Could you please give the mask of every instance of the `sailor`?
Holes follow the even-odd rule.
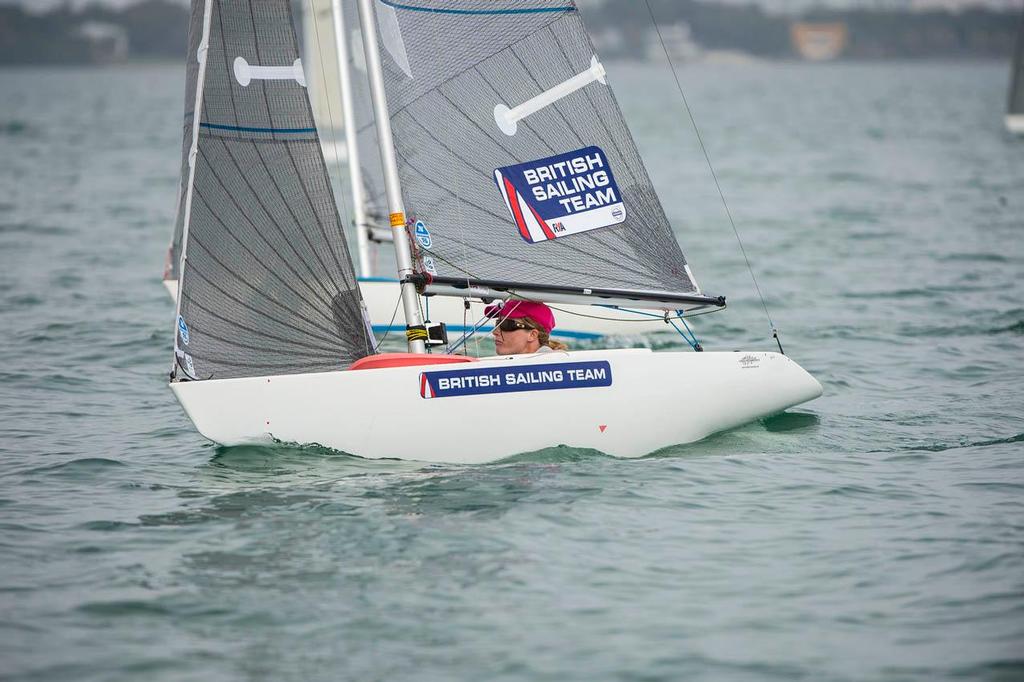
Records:
[[[566,345],[550,339],[550,334],[555,325],[554,314],[548,306],[539,302],[515,300],[489,305],[485,310],[485,315],[492,318],[497,318],[497,323],[492,332],[497,355],[506,355],[539,353],[568,349]]]

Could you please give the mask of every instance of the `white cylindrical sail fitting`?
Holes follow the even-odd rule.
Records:
[[[512,108],[504,104],[498,104],[494,109],[495,122],[503,133],[509,136],[515,135],[518,121],[544,108],[595,81],[606,84],[604,67],[594,54],[588,69]]]
[[[306,79],[302,68],[301,59],[296,59],[291,66],[261,66],[249,64],[244,57],[238,56],[233,63],[233,71],[237,82],[244,87],[249,85],[252,80],[296,80],[302,87],[306,87]]]

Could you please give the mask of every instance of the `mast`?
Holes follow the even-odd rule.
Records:
[[[179,329],[178,321],[181,315],[182,297],[185,264],[187,259],[187,250],[195,174],[198,151],[199,129],[201,120],[208,50],[209,45],[212,5],[212,0],[205,0],[202,30],[202,35],[197,52],[198,72],[194,102],[191,145],[188,157],[189,173],[185,199],[181,249],[178,272],[175,318],[175,359],[172,368],[172,376],[176,374],[179,363],[178,349]]]
[[[372,0],[359,0],[360,19],[367,69],[381,155],[397,265],[407,329],[423,326],[415,284],[410,279],[415,273],[413,266],[410,247],[405,230],[406,221],[392,133],[385,92],[378,46],[378,39]],[[409,351],[413,353],[426,353],[424,339],[408,337]]]
[[[343,119],[352,196],[354,206],[353,210],[356,230],[359,270],[360,276],[369,277],[373,275],[369,252],[368,225],[366,213],[366,202],[356,136],[351,77],[349,65],[348,38],[345,27],[341,0],[332,0],[331,5],[332,12]]]

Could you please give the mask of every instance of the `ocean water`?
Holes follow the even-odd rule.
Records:
[[[314,448],[217,448],[199,437],[166,388],[174,310],[159,281],[176,198],[183,74],[180,65],[0,70],[0,676],[7,680],[1024,680],[1024,141],[1005,134],[1001,122],[1009,67],[999,63],[688,65],[679,75],[787,352],[822,381],[826,395],[784,415],[635,461],[561,447],[475,468],[368,460]],[[700,320],[697,332],[707,349],[772,348],[767,322],[671,75],[664,66],[616,64],[609,73],[695,274],[706,290],[729,295],[729,310]],[[633,339],[658,348],[683,348],[678,338]]]

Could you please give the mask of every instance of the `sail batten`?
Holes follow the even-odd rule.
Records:
[[[574,4],[563,0],[537,0],[505,7],[483,0],[437,0],[426,4],[376,0],[378,24],[386,20],[390,33],[378,50],[384,69],[384,83],[409,231],[415,240],[418,272],[441,278],[549,283],[564,287],[667,292],[680,295],[699,292]]]
[[[206,62],[202,78],[194,162],[184,223],[183,250],[175,352],[182,379],[216,379],[339,370],[371,352],[374,347],[307,96],[289,0],[205,0],[210,5]]]

